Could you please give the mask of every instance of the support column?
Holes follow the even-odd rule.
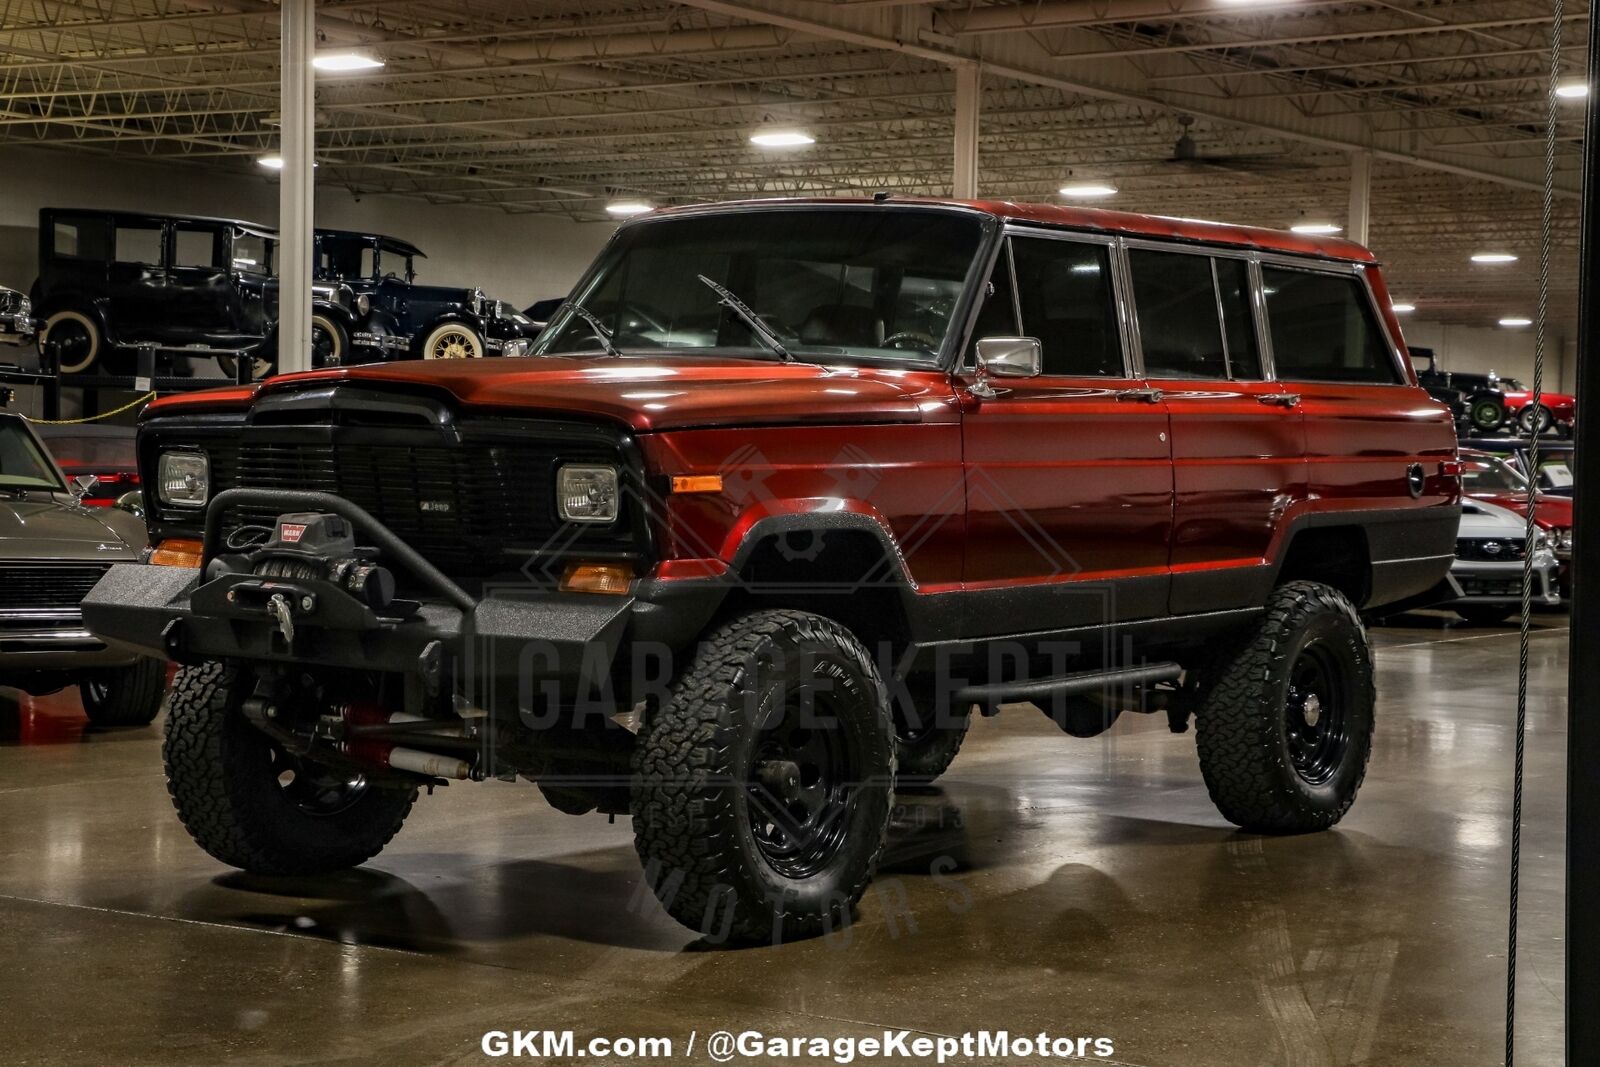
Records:
[[[1356,152],[1351,155],[1352,172],[1347,221],[1347,235],[1349,239],[1363,245],[1368,244],[1369,236],[1371,173],[1373,161],[1371,154],[1366,152]]]
[[[977,197],[978,174],[978,144],[981,92],[981,66],[974,60],[955,66],[955,108],[954,161],[952,195],[958,199],[973,199]]]
[[[314,109],[314,70],[312,62],[315,39],[314,0],[281,0],[281,130],[280,153],[284,164],[280,175],[278,268],[278,348],[280,373],[311,369],[311,296],[312,268]]]

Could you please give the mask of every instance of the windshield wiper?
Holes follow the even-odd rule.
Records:
[[[794,358],[775,333],[758,317],[756,313],[729,290],[702,273],[697,279],[718,295],[720,304],[729,308],[743,320],[755,336],[765,344],[785,362],[791,362]]]
[[[598,317],[585,308],[577,300],[567,300],[558,310],[558,315],[561,310],[569,310],[580,317],[591,327],[606,353],[613,357],[619,357],[623,354],[614,344],[611,333],[601,322]]]

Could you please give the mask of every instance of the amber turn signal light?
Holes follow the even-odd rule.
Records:
[[[204,546],[200,541],[187,539],[167,539],[158,544],[151,553],[148,561],[151,565],[191,568],[200,568]]]
[[[672,493],[720,493],[723,489],[723,479],[721,475],[689,475],[685,476],[673,476],[672,483]]]
[[[633,576],[631,567],[625,564],[608,563],[594,564],[577,563],[569,565],[566,569],[559,587],[562,592],[578,592],[614,595],[626,595]]]

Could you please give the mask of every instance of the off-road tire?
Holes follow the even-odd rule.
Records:
[[[1320,583],[1296,580],[1275,589],[1260,623],[1213,672],[1202,676],[1202,700],[1197,716],[1197,744],[1202,772],[1211,797],[1224,817],[1243,828],[1259,832],[1290,833],[1323,830],[1335,825],[1350,807],[1363,780],[1371,748],[1375,697],[1371,651],[1355,607],[1339,591]],[[1291,676],[1304,656],[1329,661],[1328,673],[1338,676],[1341,716],[1345,741],[1326,781],[1311,782],[1295,767],[1289,734]]]
[[[310,875],[356,866],[380,852],[401,827],[415,800],[417,790],[369,786],[350,807],[332,814],[307,814],[288,800],[272,764],[269,739],[246,720],[240,707],[250,688],[249,674],[219,660],[180,669],[173,684],[165,726],[163,756],[169,793],[186,830],[205,851],[225,864],[262,875]]]
[[[79,683],[81,702],[86,715],[93,725],[102,727],[145,726],[153,722],[159,712],[166,685],[166,662],[142,656],[130,666],[114,668],[99,668],[85,672]]]
[[[704,638],[663,704],[646,715],[633,756],[632,810],[636,848],[652,890],[674,919],[714,941],[765,942],[808,936],[844,927],[872,877],[885,844],[892,806],[895,740],[888,695],[868,652],[846,628],[831,620],[797,610],[754,611],[720,626]],[[771,702],[784,691],[795,691],[825,670],[837,696],[833,705],[838,737],[852,750],[850,803],[836,849],[816,872],[797,879],[781,873],[758,846],[748,786],[767,715],[785,705]]]
[[[913,734],[905,722],[897,721],[896,738],[896,782],[905,785],[924,785],[932,783],[947,771],[962,746],[970,728],[972,717],[970,709],[963,709],[959,722],[955,721],[955,708],[946,709],[939,724]],[[925,715],[937,714],[932,709],[920,712]]]

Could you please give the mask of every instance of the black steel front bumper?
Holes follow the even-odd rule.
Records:
[[[359,506],[331,494],[280,490],[234,489],[219,494],[208,504],[201,569],[132,565],[114,565],[82,602],[83,617],[89,629],[112,645],[185,663],[222,659],[451,677],[458,690],[508,680],[589,684],[611,669],[626,641],[646,639],[674,645],[694,635],[719,602],[722,591],[705,587],[669,595],[638,582],[634,595],[618,596],[509,589],[479,599],[468,594]],[[284,513],[310,511],[340,514],[354,525],[361,543],[376,545],[385,564],[405,572],[428,593],[409,617],[379,614],[334,583],[312,579],[267,579],[242,572],[205,575],[222,542],[223,511],[235,505],[272,506]],[[274,591],[296,607],[291,637],[263,605]]]

